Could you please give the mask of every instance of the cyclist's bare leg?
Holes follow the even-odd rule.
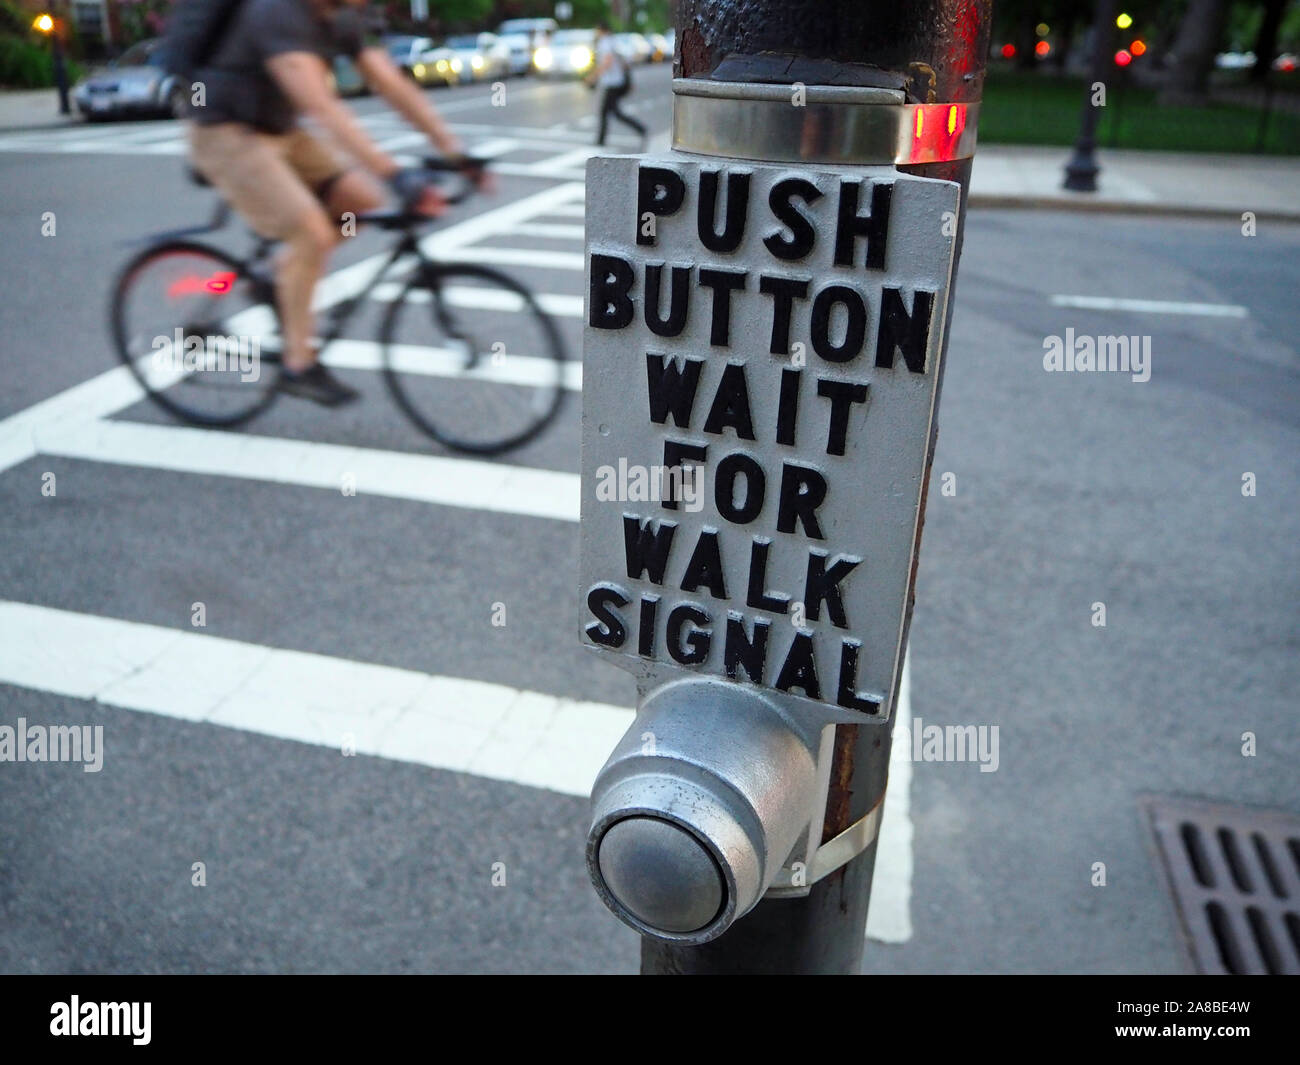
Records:
[[[355,215],[380,209],[385,204],[387,197],[381,184],[367,172],[357,169],[352,169],[341,174],[333,184],[328,195],[328,206],[333,217],[340,217],[347,213]],[[355,232],[352,228],[341,232]]]
[[[284,239],[284,246],[277,264],[276,293],[284,334],[283,365],[293,374],[309,368],[316,360],[316,353],[311,343],[314,321],[312,303],[315,286],[323,275],[330,255],[341,235],[322,208],[316,207],[303,213]]]

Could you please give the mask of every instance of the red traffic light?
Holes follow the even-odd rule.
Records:
[[[1014,58],[1016,52],[1016,48],[1014,44],[1008,43],[1002,46],[1000,51],[1003,58],[1008,59]]]
[[[1133,58],[1129,51],[1122,49],[1114,55],[1114,61],[1117,66],[1126,67],[1131,63]]]

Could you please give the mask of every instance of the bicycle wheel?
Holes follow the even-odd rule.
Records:
[[[115,287],[110,312],[113,337],[117,352],[154,402],[175,416],[192,423],[213,426],[234,426],[255,416],[275,398],[280,363],[278,322],[267,283],[249,276],[243,262],[198,242],[175,241],[147,248],[126,265]]]
[[[383,319],[381,330],[385,380],[398,405],[420,429],[450,449],[477,454],[498,454],[531,441],[557,416],[564,399],[567,369],[561,334],[533,296],[521,283],[488,267],[457,263],[422,265],[396,297]]]

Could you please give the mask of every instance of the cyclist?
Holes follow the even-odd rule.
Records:
[[[436,216],[446,205],[424,171],[404,168],[375,144],[332,90],[329,65],[336,54],[349,57],[372,90],[382,96],[448,158],[463,159],[461,144],[420,91],[366,34],[361,9],[366,0],[244,0],[196,80],[204,86],[204,105],[192,108],[189,132],[191,163],[261,235],[284,242],[275,282],[284,342],[281,388],[327,406],[354,399],[358,394],[319,365],[313,345],[312,295],[330,254],[342,237],[341,215],[374,210],[384,203],[383,178],[407,209]],[[345,152],[345,156],[299,124],[301,118],[311,118]],[[480,169],[475,181],[487,182]]]

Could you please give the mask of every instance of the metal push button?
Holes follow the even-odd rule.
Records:
[[[632,915],[648,926],[672,933],[694,933],[712,922],[722,909],[726,896],[726,883],[716,860],[692,833],[671,822],[651,817],[631,817],[617,822],[606,831],[599,844],[598,861],[601,875],[610,891]]]
[[[757,903],[807,829],[815,807],[816,754],[823,726],[800,726],[760,692],[707,678],[695,678],[665,685],[647,695],[634,722],[598,776],[592,792],[592,821],[587,850],[588,865],[597,892],[616,915],[644,934],[678,942],[710,942]]]

